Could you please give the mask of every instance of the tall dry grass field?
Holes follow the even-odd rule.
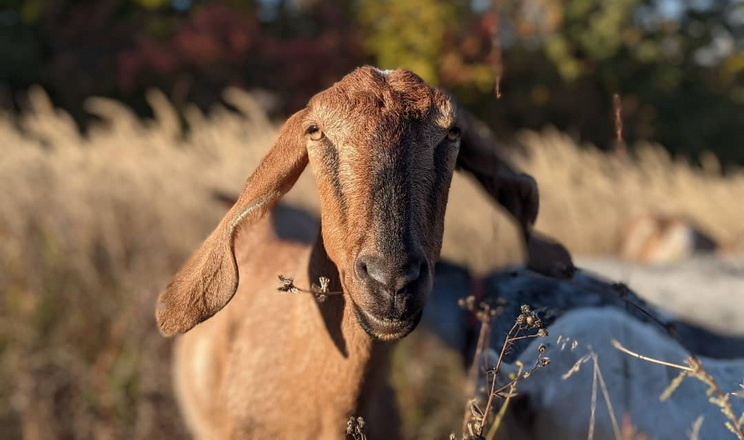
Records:
[[[226,207],[211,197],[214,190],[236,194],[273,139],[277,129],[248,95],[237,90],[227,90],[224,97],[231,110],[219,105],[205,114],[192,107],[183,114],[189,131],[182,130],[182,121],[161,93],[154,91],[147,96],[156,117],[143,121],[115,101],[93,97],[86,103],[89,111],[101,119],[85,136],[80,135],[68,115],[52,106],[44,92],[30,90],[28,111],[18,117],[0,113],[0,439],[186,439],[171,392],[169,372],[170,342],[158,335],[153,318],[154,298],[188,255],[220,219]],[[612,253],[624,221],[634,213],[648,210],[677,212],[691,217],[724,242],[741,243],[744,236],[744,205],[736,198],[744,194],[744,177],[739,173],[723,179],[712,164],[705,172],[666,157],[659,148],[642,148],[638,161],[624,161],[589,148],[580,148],[560,133],[527,133],[521,138],[526,155],[514,158],[538,179],[542,193],[542,214],[537,227],[563,240],[572,250],[583,253]],[[447,218],[444,257],[483,272],[520,258],[521,253],[513,225],[467,179],[455,179]],[[443,382],[442,371],[452,371],[458,361],[444,352],[436,369],[427,368],[432,362],[411,362],[404,356],[396,356],[396,382],[401,386],[407,433],[414,438],[444,438],[458,426],[441,423],[445,413],[460,421],[463,401],[453,400],[445,389],[426,384]],[[287,198],[290,203],[316,212],[317,202],[310,175],[305,175]]]
[[[551,129],[539,134],[532,132],[523,133],[520,141],[526,148],[527,155],[518,160],[522,167],[537,178],[540,186],[542,202],[537,228],[562,240],[574,252],[580,254],[614,254],[629,221],[640,214],[651,213],[683,218],[700,227],[730,252],[742,252],[744,248],[744,174],[738,167],[727,171],[726,177],[722,177],[722,166],[712,154],[706,154],[699,158],[702,166],[694,167],[687,160],[671,157],[667,151],[659,145],[647,144],[637,145],[631,158],[605,153],[591,146],[579,147],[564,134]]]

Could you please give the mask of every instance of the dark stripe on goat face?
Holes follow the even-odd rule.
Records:
[[[340,161],[338,152],[335,146],[327,145],[323,152],[327,175],[339,208],[340,217],[341,223],[346,223],[348,208],[347,201],[343,191],[343,187],[340,180],[339,173]]]
[[[414,247],[412,232],[412,198],[413,192],[411,171],[411,152],[407,145],[403,145],[399,151],[387,151],[378,155],[380,168],[374,172],[371,196],[372,200],[374,223],[376,227],[376,247],[382,255],[391,257],[406,258],[406,254],[412,251]]]
[[[431,182],[426,195],[424,229],[422,236],[427,240],[427,246],[429,250],[438,252],[441,247],[441,229],[443,225],[449,189],[452,177],[456,153],[446,140],[434,147],[433,156],[433,167],[430,182]]]
[[[448,182],[451,172],[448,168],[449,156],[448,148],[452,148],[445,144],[438,144],[434,150],[434,164],[432,185],[428,195],[429,199],[427,204],[428,212],[428,218],[432,221],[440,215],[444,209],[443,203],[444,203],[443,197],[446,190],[443,186]]]

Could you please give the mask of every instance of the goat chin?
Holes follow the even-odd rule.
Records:
[[[277,141],[250,177],[234,205],[160,295],[156,315],[161,331],[167,336],[188,332],[178,340],[174,362],[177,395],[190,429],[199,439],[254,438],[330,439],[343,438],[349,416],[362,416],[366,420],[365,433],[369,439],[398,438],[396,401],[387,381],[390,341],[404,337],[416,326],[431,285],[433,267],[440,253],[449,186],[455,167],[473,175],[489,194],[514,215],[526,239],[536,218],[539,197],[534,179],[513,170],[473,126],[473,120],[443,92],[427,85],[412,72],[362,67],[311,99],[307,106],[289,118],[280,131]],[[281,197],[292,187],[308,164],[312,167],[321,207],[321,224],[310,241],[283,236],[275,226],[282,215],[269,215]],[[277,274],[293,278],[294,286],[307,289],[327,277],[327,300],[320,302],[311,294],[277,293]],[[358,286],[378,286],[367,290]]]
[[[411,319],[405,320],[380,319],[365,311],[358,307],[354,308],[355,315],[361,327],[371,336],[382,341],[395,341],[401,339],[406,336],[416,328],[423,314],[423,310],[415,314]]]

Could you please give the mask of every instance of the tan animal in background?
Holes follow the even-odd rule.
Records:
[[[624,259],[637,262],[650,264],[673,263],[690,258],[696,254],[715,252],[719,247],[715,240],[691,222],[684,219],[680,216],[656,214],[643,214],[635,217],[629,222],[622,235],[620,246],[620,256]]]
[[[474,175],[487,191],[517,217],[526,237],[538,211],[537,187],[531,177],[513,172],[483,141],[447,95],[429,86],[412,72],[362,67],[311,99],[308,105],[288,119],[272,149],[250,177],[236,203],[159,297],[156,317],[164,335],[189,332],[178,340],[174,360],[176,391],[190,430],[200,439],[252,438],[259,439],[343,439],[349,416],[363,416],[366,422],[365,432],[371,440],[398,438],[397,407],[388,381],[389,355],[394,342],[415,329],[432,286],[434,264],[439,256],[443,232],[443,219],[453,170],[458,166]],[[321,229],[278,211],[265,217],[310,163],[320,197]],[[327,276],[331,293],[323,303],[310,294],[277,293],[279,274],[294,278],[294,285],[307,288]],[[280,237],[274,224],[294,221],[294,232],[315,231],[315,242]]]

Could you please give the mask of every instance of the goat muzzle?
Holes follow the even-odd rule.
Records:
[[[357,281],[362,288],[363,295],[357,295],[354,301],[357,319],[366,332],[374,337],[383,340],[396,340],[402,338],[413,330],[419,322],[428,293],[431,289],[432,277],[429,263],[425,258],[414,254],[405,259],[384,257],[362,254],[356,260],[354,270]]]

